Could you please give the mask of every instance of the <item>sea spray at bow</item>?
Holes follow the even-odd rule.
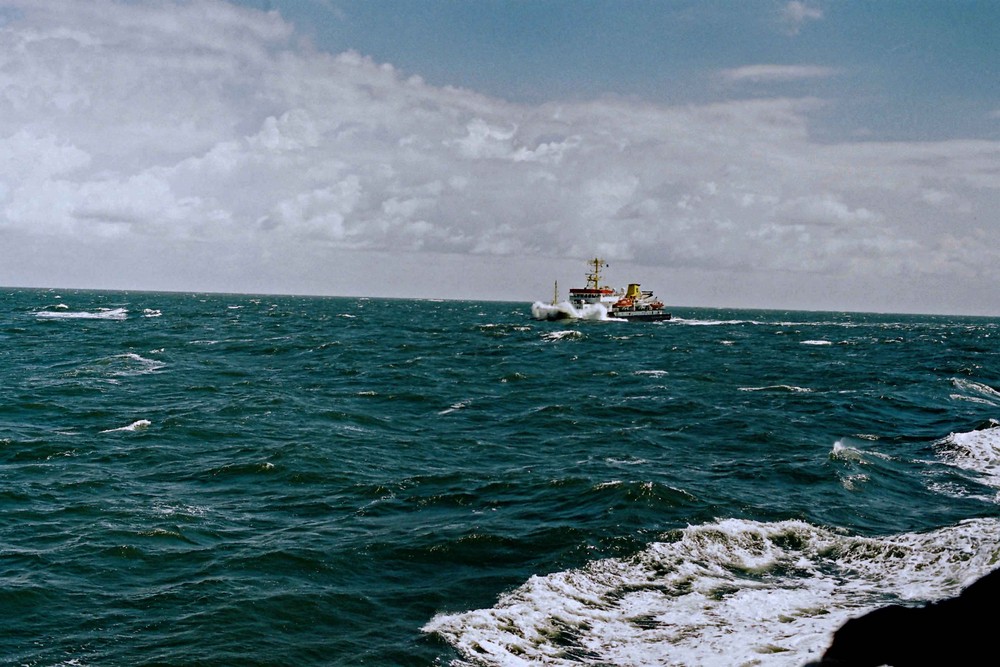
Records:
[[[532,316],[536,319],[541,320],[571,319],[600,321],[609,319],[607,309],[602,303],[585,304],[578,308],[566,301],[550,304],[535,301],[531,307]]]
[[[1000,439],[999,321],[950,317],[673,309],[674,321],[535,320],[528,304],[218,295],[7,290],[0,319],[0,483],[0,602],[6,612],[0,657],[13,664],[459,664],[800,665],[815,657],[843,619],[888,602],[916,603],[950,595],[994,565],[997,554]]]

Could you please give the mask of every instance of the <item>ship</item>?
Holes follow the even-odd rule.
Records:
[[[551,320],[566,319],[612,319],[632,321],[662,321],[671,319],[671,313],[664,309],[664,304],[650,291],[641,289],[640,283],[630,283],[626,289],[616,290],[602,283],[601,269],[609,267],[603,259],[595,258],[588,261],[587,283],[585,287],[569,289],[569,301],[560,301],[556,282],[552,304],[537,302],[531,307],[534,318]]]

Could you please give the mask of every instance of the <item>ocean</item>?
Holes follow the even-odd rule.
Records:
[[[37,666],[182,665],[691,665],[801,665],[818,657],[842,621],[886,603],[916,604],[952,595],[996,565],[1000,550],[1000,318],[675,308],[670,322],[538,321],[527,303],[5,289],[0,302],[0,664]]]

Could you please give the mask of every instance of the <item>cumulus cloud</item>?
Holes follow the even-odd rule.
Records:
[[[328,257],[337,252],[529,258],[607,255],[608,259],[694,270],[820,273],[947,270],[953,263],[962,226],[992,212],[1000,185],[996,142],[822,145],[809,140],[810,116],[824,103],[812,98],[737,99],[706,105],[665,106],[618,99],[525,106],[458,89],[435,87],[357,53],[325,54],[300,41],[278,14],[241,9],[220,0],[152,3],[111,0],[0,0],[0,230],[9,256],[18,248],[71,242],[82,248],[144,249],[155,256],[139,273],[102,255],[104,270],[139,282],[153,270],[203,279],[202,289],[260,288],[252,278],[267,275],[270,289],[304,289],[306,275],[322,276],[337,291]],[[828,67],[756,65],[728,71],[730,80],[788,80],[832,75]],[[983,276],[997,278],[996,252],[976,248]],[[791,3],[804,21],[822,16],[798,3]],[[493,281],[480,277],[485,296],[500,296]],[[229,272],[226,284],[215,283],[222,265]],[[155,285],[171,287],[171,276],[163,274]],[[210,258],[203,267],[191,266],[194,257]],[[405,294],[413,280],[395,287]]]

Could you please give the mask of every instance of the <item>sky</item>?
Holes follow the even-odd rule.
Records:
[[[583,282],[588,257],[603,257],[612,287],[638,281],[670,305],[1000,315],[1000,2],[963,0],[657,0],[0,0],[0,285],[17,286],[534,301]]]

